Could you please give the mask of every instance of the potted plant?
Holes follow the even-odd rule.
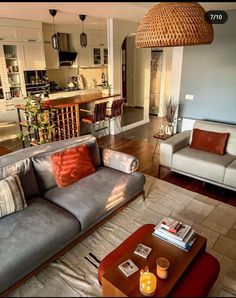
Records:
[[[166,105],[166,116],[165,116],[168,122],[167,130],[166,133],[169,134],[173,135],[174,131],[174,127],[175,125],[174,123],[177,118],[176,113],[178,108],[178,104],[173,103],[172,99],[170,99],[168,103]]]
[[[34,95],[29,94],[26,98],[24,116],[26,120],[27,128],[27,132],[22,131],[18,134],[18,138],[24,141],[31,138],[30,128],[34,128],[35,133],[38,144],[43,144],[52,141],[51,137],[51,133],[53,130],[54,126],[51,122],[49,118],[53,116],[53,112],[50,109],[50,102],[44,101],[41,97]]]

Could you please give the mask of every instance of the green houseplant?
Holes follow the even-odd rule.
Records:
[[[24,115],[26,122],[27,128],[27,132],[22,131],[18,134],[18,138],[24,141],[29,140],[34,141],[31,138],[31,128],[33,128],[35,133],[35,137],[38,142],[38,144],[42,144],[47,143],[52,141],[51,134],[53,130],[54,126],[50,121],[53,113],[50,109],[50,101],[44,101],[44,99],[36,95],[28,94],[28,96],[24,99],[26,99]]]

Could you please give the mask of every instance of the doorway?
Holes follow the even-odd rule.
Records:
[[[159,116],[160,104],[161,82],[162,75],[163,59],[163,50],[156,49],[152,49],[151,54],[151,67],[150,88],[150,94],[149,111],[149,115],[152,116]]]
[[[135,43],[135,33],[132,33],[125,37],[121,47],[122,71],[122,96],[125,102],[123,114],[121,124],[123,127],[143,120],[144,118],[144,98],[143,93],[140,87],[144,80],[143,77],[144,76],[142,64],[142,57],[143,53],[141,49],[136,48]]]

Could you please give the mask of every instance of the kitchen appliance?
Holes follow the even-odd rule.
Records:
[[[59,39],[59,44],[60,48],[59,53],[59,62],[60,66],[72,66],[74,61],[75,61],[78,53],[71,50],[70,41],[70,34],[66,33],[58,33]]]
[[[49,86],[50,86],[47,80],[46,71],[47,70],[32,70],[30,71],[24,71],[24,75],[26,88],[27,95],[28,93],[35,94],[41,94],[47,92],[49,92]]]

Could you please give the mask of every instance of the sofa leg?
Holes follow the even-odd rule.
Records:
[[[145,191],[142,192],[143,201],[145,201],[146,197],[145,195]]]

